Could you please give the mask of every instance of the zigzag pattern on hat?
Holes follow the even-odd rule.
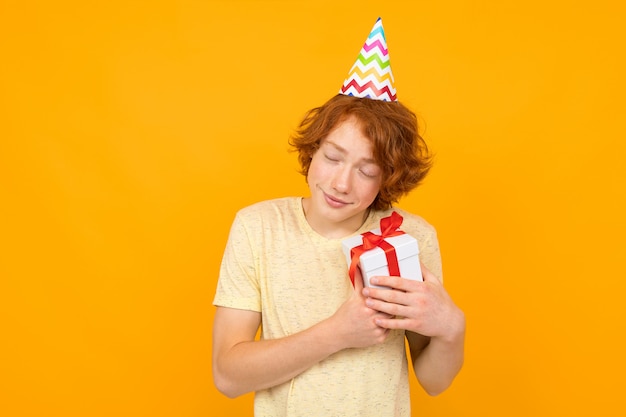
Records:
[[[341,94],[353,96],[361,98],[367,98],[386,101],[397,101],[397,96],[394,84],[394,78],[391,70],[387,45],[381,18],[378,18],[362,48],[355,63],[350,70],[348,76],[344,82],[339,92]]]

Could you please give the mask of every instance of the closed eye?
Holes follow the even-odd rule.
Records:
[[[361,173],[365,176],[369,178],[375,178],[379,175],[376,173],[375,173],[365,170],[360,170]]]

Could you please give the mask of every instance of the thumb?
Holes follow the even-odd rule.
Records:
[[[361,294],[364,287],[364,282],[361,271],[359,266],[357,266],[354,276],[354,290],[360,294]]]
[[[437,277],[420,261],[421,270],[424,283],[425,282],[429,282],[441,284],[441,282],[438,277]]]

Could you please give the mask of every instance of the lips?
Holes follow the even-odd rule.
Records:
[[[338,198],[332,196],[324,192],[323,193],[323,194],[328,205],[335,208],[340,208],[350,204],[350,203]]]

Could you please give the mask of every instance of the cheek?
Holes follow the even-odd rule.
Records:
[[[379,192],[380,188],[380,181],[364,181],[354,189],[358,190],[362,200],[365,201],[370,201],[370,204],[376,198]]]
[[[309,166],[307,177],[307,180],[315,179],[321,177],[323,173],[323,169],[322,165],[319,160],[315,157],[313,157]]]
[[[380,191],[381,186],[382,182],[380,181],[376,181],[375,183],[371,185],[371,190],[370,188],[371,193],[371,197],[372,201],[377,197]]]
[[[372,203],[379,193],[380,188],[379,186],[375,186],[371,188],[369,193],[368,196]]]

